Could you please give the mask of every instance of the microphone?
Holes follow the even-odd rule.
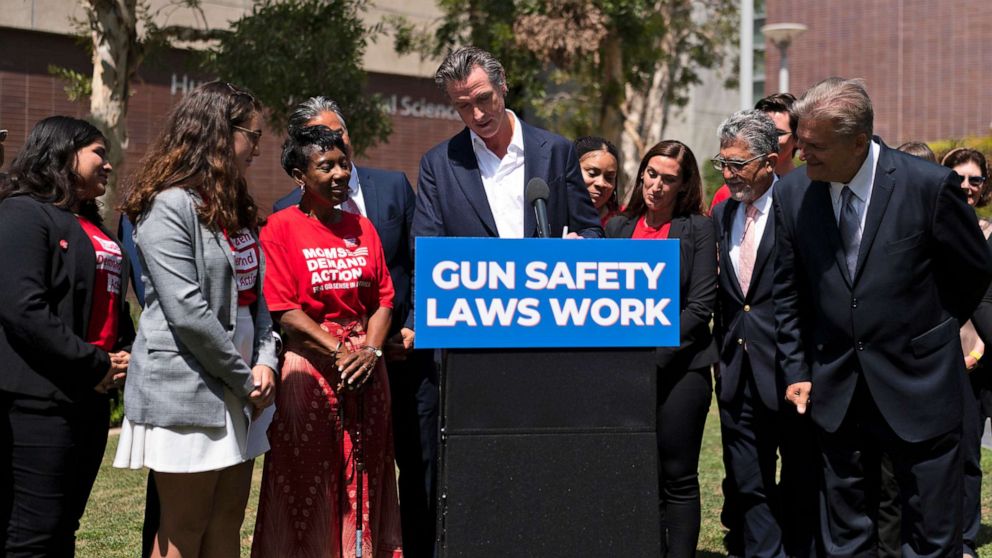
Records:
[[[535,177],[528,182],[525,189],[525,197],[528,203],[534,207],[538,229],[538,237],[543,238],[550,238],[550,229],[547,214],[547,200],[550,194],[550,190],[546,182],[541,178]]]

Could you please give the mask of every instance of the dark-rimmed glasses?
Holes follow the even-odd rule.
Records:
[[[262,136],[262,130],[252,130],[236,125],[232,125],[232,129],[243,132],[249,137],[252,142],[253,149],[257,147],[259,143]]]
[[[748,163],[766,157],[766,154],[762,154],[743,161],[725,159],[719,156],[715,157],[711,160],[713,168],[718,172],[722,172],[725,168],[733,174],[739,174]]]

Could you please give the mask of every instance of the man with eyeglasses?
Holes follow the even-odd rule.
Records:
[[[719,253],[719,290],[713,330],[721,351],[716,388],[721,424],[724,461],[726,471],[725,492],[728,496],[722,517],[732,533],[726,541],[730,554],[765,557],[807,557],[813,552],[813,527],[816,515],[816,485],[811,476],[812,451],[808,418],[799,416],[793,407],[779,403],[786,384],[775,363],[776,346],[774,304],[772,293],[775,244],[775,220],[772,211],[772,199],[780,153],[776,124],[768,114],[759,110],[744,110],[730,116],[719,128],[720,154],[712,160],[715,169],[721,171],[731,198],[713,208],[713,218]],[[781,484],[776,483],[777,451],[782,453]]]
[[[775,175],[784,176],[795,168],[793,158],[797,150],[795,136],[797,121],[790,113],[790,109],[796,98],[790,93],[776,93],[763,98],[756,103],[755,109],[765,113],[771,118],[775,125],[778,145],[778,158],[775,167]],[[725,183],[714,195],[711,204],[711,211],[718,204],[730,196],[730,191]]]
[[[880,452],[891,455],[902,504],[902,556],[962,556],[962,397],[966,376],[958,326],[971,316],[992,278],[992,256],[959,184],[961,179],[950,170],[887,147],[873,133],[873,107],[862,80],[829,78],[808,89],[792,108],[798,120],[797,139],[806,166],[783,178],[775,187],[776,258],[773,286],[779,364],[786,380],[785,400],[812,419],[822,467],[820,541],[825,556],[868,556],[877,554],[876,512]]]

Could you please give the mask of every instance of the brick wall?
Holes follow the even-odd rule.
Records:
[[[62,81],[48,74],[47,65],[56,64],[87,74],[91,73],[91,63],[86,51],[71,38],[59,35],[2,28],[0,35],[0,128],[9,129],[4,167],[8,167],[34,123],[47,116],[58,114],[85,117],[88,112],[88,100],[74,103],[67,99]],[[367,89],[391,99],[396,96],[396,111],[393,115],[393,133],[388,142],[372,148],[357,162],[361,165],[404,171],[415,187],[421,154],[461,129],[460,121],[442,117],[426,118],[413,115],[423,113],[425,103],[430,104],[429,110],[434,112],[448,104],[429,79],[370,73]],[[129,138],[123,169],[115,169],[119,177],[135,172],[146,149],[160,131],[168,110],[181,98],[183,76],[196,82],[208,78],[189,70],[186,54],[177,51],[162,54],[144,63],[132,87],[127,122]],[[250,189],[263,213],[267,214],[273,202],[290,190],[290,182],[278,162],[284,131],[266,129],[260,144],[261,155],[253,163],[249,173]]]
[[[946,0],[939,2],[920,0],[766,0],[767,23],[803,23],[809,30],[797,39],[789,50],[790,88],[797,94],[824,78],[834,76],[865,78],[875,111],[875,131],[892,147],[911,140],[927,141],[976,135],[989,135],[992,121],[992,89],[987,82],[992,63],[992,14],[987,0]],[[766,92],[778,91],[779,53],[770,42],[767,46]]]

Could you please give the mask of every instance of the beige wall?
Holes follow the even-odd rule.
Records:
[[[68,35],[76,32],[71,20],[83,17],[81,0],[2,0],[3,7],[0,11],[0,28],[4,27]],[[159,25],[183,25],[212,28],[224,28],[251,8],[254,0],[202,0],[200,12],[182,8],[177,8],[168,0],[149,0]],[[437,60],[421,61],[419,56],[399,56],[394,52],[392,38],[384,34],[369,44],[364,59],[364,66],[367,71],[409,76],[430,77],[437,66]],[[418,26],[430,25],[441,16],[434,0],[405,0],[398,2],[381,0],[371,5],[364,18],[370,25],[377,23],[385,16],[403,16]]]

